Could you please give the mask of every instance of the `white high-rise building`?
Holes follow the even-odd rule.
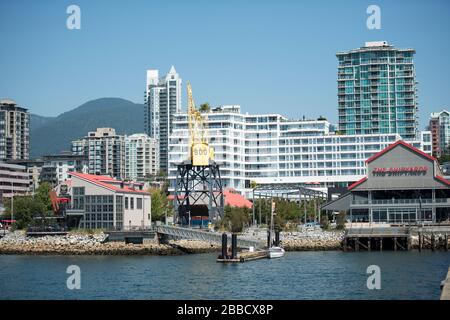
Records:
[[[159,146],[156,139],[150,137],[146,134],[133,134],[133,135],[125,137],[125,178],[133,180],[158,174],[159,162],[159,151],[158,153]]]
[[[365,160],[401,138],[399,134],[338,135],[330,131],[330,123],[325,120],[296,120],[288,119],[278,114],[255,115],[241,114],[239,106],[224,106],[212,110],[207,115],[208,133],[210,144],[215,149],[215,159],[221,166],[221,175],[224,187],[231,187],[243,193],[249,192],[252,181],[261,184],[304,183],[326,191],[327,186],[344,187],[366,176]],[[177,114],[174,119],[174,128],[170,138],[169,151],[169,176],[172,190],[175,184],[177,164],[187,159],[189,147],[187,114]],[[424,141],[407,141],[417,147],[431,152],[431,143],[427,142],[428,147],[424,149]],[[421,136],[430,138],[429,132]]]
[[[160,170],[167,172],[168,168],[168,152],[169,136],[172,130],[172,125],[174,114],[181,112],[181,100],[182,80],[173,65],[167,75],[160,79],[158,70],[147,70],[147,76],[145,98],[144,126],[146,134],[159,141],[160,165]]]

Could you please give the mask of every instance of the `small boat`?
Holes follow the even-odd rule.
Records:
[[[269,242],[270,246],[268,250],[268,255],[270,259],[283,257],[285,255],[285,251],[280,245],[279,247],[279,243],[273,243],[272,238],[273,235],[275,231],[274,224],[274,219],[273,217],[275,209],[275,203],[273,202],[272,204],[271,217],[269,233]]]
[[[285,251],[282,247],[276,246],[272,246],[274,247],[270,247],[268,251],[269,253],[269,257],[270,259],[279,258],[283,257],[285,253]]]

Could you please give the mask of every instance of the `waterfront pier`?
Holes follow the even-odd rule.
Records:
[[[444,250],[448,252],[450,236],[450,226],[440,225],[419,226],[415,225],[411,226],[385,226],[387,227],[366,225],[364,226],[357,226],[349,227],[346,232],[342,244],[343,251],[381,251],[385,250],[402,251],[414,249],[421,251],[424,249],[439,250]]]
[[[396,251],[399,250],[409,250],[411,247],[411,239],[409,229],[404,227],[359,227],[355,228],[350,228],[347,230],[343,240],[343,251],[375,251],[392,250]]]

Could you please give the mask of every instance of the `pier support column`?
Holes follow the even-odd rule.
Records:
[[[395,237],[393,237],[394,243],[394,251],[397,251],[397,238]]]
[[[369,236],[368,241],[368,243],[367,248],[370,253],[371,249],[371,239]]]
[[[435,249],[435,237],[434,232],[431,236],[431,250],[434,251]]]
[[[419,249],[418,247],[420,253],[422,250],[423,241],[421,232],[420,231],[418,235],[419,237],[419,245],[418,243]]]
[[[445,234],[444,241],[445,241],[444,246],[445,251],[448,251],[448,234]]]
[[[380,237],[380,251],[383,251],[383,237]]]

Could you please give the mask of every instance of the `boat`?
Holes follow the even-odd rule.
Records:
[[[270,236],[269,242],[270,246],[268,250],[268,256],[270,259],[279,258],[283,257],[285,254],[285,250],[280,246],[277,243],[275,246],[272,240],[272,237],[275,231],[274,225],[274,221],[273,217],[275,209],[275,203],[272,203],[271,217],[269,233],[269,238]]]
[[[285,251],[282,247],[276,246],[271,246],[268,251],[270,260],[271,259],[284,257]]]

